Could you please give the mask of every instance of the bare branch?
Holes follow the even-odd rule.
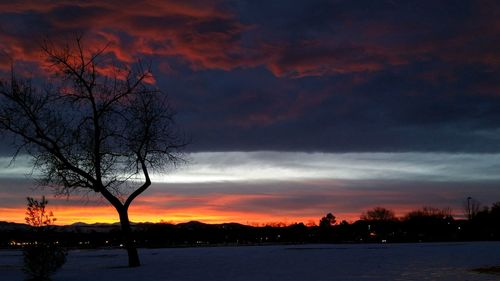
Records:
[[[93,53],[87,52],[81,37],[77,37],[74,46],[57,47],[49,41],[44,42],[42,49],[48,60],[56,79],[41,92],[28,80],[18,79],[12,69],[10,82],[0,81],[0,129],[10,133],[16,137],[16,150],[25,152],[34,158],[33,164],[41,173],[40,184],[53,187],[59,194],[66,194],[78,190],[95,191],[102,195],[118,212],[124,233],[131,233],[127,210],[134,200],[151,186],[150,172],[163,170],[170,165],[176,165],[184,161],[180,152],[187,143],[177,129],[172,111],[164,93],[150,84],[146,83],[151,76],[150,65],[146,69],[140,60],[135,66],[126,67],[105,59],[107,45]],[[139,185],[133,178],[143,180]],[[106,69],[109,73],[102,73],[101,69]],[[129,188],[137,183],[137,188]]]

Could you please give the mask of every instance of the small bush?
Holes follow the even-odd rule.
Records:
[[[66,261],[67,251],[59,246],[51,244],[43,244],[39,245],[31,246],[24,249],[23,253],[24,259],[24,264],[23,271],[28,274],[30,278],[27,280],[50,280],[50,276],[58,270]]]
[[[50,280],[50,276],[58,270],[66,261],[67,251],[58,245],[53,243],[48,239],[53,230],[51,226],[56,220],[52,212],[45,210],[48,202],[43,195],[41,201],[30,197],[26,197],[28,202],[25,220],[40,237],[43,238],[41,243],[29,246],[23,250],[24,262],[23,271],[29,275],[29,280]]]

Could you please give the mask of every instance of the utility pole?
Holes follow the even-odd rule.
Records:
[[[470,203],[472,198],[469,196],[467,199],[467,203],[468,219],[471,220],[472,218],[472,216]]]

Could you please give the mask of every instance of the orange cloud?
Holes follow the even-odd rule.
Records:
[[[349,45],[343,46],[320,41],[306,41],[299,45],[292,46],[285,44],[267,48],[269,54],[273,57],[268,65],[269,70],[275,75],[279,77],[284,77],[299,78],[309,76],[319,76],[337,74],[378,71],[384,68],[388,58],[376,48],[361,47],[353,45]]]
[[[118,60],[125,62],[134,62],[136,57],[147,55],[180,57],[187,61],[194,69],[214,68],[231,69],[243,52],[239,42],[240,33],[247,28],[236,20],[233,14],[217,1],[171,1],[125,2],[115,3],[99,1],[82,2],[66,1],[59,2],[47,1],[34,2],[24,1],[14,3],[1,3],[0,8],[3,13],[16,13],[21,18],[34,16],[39,18],[38,34],[25,34],[31,30],[18,30],[0,29],[0,45],[6,54],[16,60],[36,62],[40,60],[37,43],[45,36],[56,39],[73,36],[81,32],[86,33],[86,44],[93,47],[104,46],[103,42],[110,42],[106,52],[114,55]],[[5,61],[2,66],[6,67]]]
[[[298,222],[316,222],[328,212],[333,212],[338,220],[354,221],[359,219],[361,213],[376,206],[381,206],[394,210],[398,216],[426,205],[436,207],[454,207],[454,215],[461,216],[461,189],[468,190],[469,186],[458,187],[453,184],[440,186],[420,184],[418,189],[411,185],[389,187],[385,182],[356,183],[352,186],[334,183],[326,179],[304,183],[285,183],[286,188],[277,185],[271,189],[266,189],[266,184],[258,185],[251,185],[251,192],[229,183],[225,187],[234,186],[229,189],[219,190],[206,186],[197,188],[189,186],[163,190],[158,186],[145,194],[132,203],[129,213],[130,219],[135,222],[169,222],[178,223],[194,220],[210,223],[237,222],[245,224],[260,225],[268,223],[282,222],[288,224]],[[90,223],[101,222],[113,223],[119,221],[116,211],[102,199],[91,198],[84,204],[78,196],[73,196],[68,200],[56,198],[49,198],[49,209],[53,211],[59,225],[82,222]],[[24,222],[25,208],[23,204],[10,204],[0,208],[0,221]]]
[[[268,35],[255,36],[250,45],[243,39],[249,31],[262,34],[267,27],[241,22],[236,11],[223,1],[145,1],[141,2],[87,1],[83,2],[67,1],[30,1],[0,2],[1,13],[15,14],[20,20],[19,24],[0,21],[0,49],[4,50],[0,63],[2,70],[11,66],[7,57],[22,61],[36,63],[42,59],[38,51],[38,41],[47,36],[54,38],[67,38],[79,33],[85,33],[88,46],[102,46],[104,42],[109,42],[108,53],[123,62],[134,62],[138,57],[149,56],[180,59],[194,70],[209,69],[231,70],[237,68],[249,68],[263,65],[278,77],[295,78],[352,73],[373,73],[391,67],[434,58],[450,63],[473,64],[478,63],[495,67],[500,65],[498,49],[494,43],[500,29],[500,24],[488,7],[492,5],[486,2],[477,5],[473,19],[474,25],[467,26],[452,36],[435,38],[426,36],[426,25],[416,27],[408,23],[397,25],[390,21],[377,18],[358,19],[346,17],[340,20],[343,32],[349,32],[349,36],[325,33],[291,42]],[[171,68],[160,67],[170,73]],[[481,44],[482,40],[491,44]],[[416,34],[414,38],[408,34]],[[274,30],[279,33],[284,30]]]

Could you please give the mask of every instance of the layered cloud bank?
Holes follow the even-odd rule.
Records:
[[[254,150],[365,152],[443,151],[448,152],[498,152],[500,148],[499,136],[500,106],[498,80],[500,69],[500,26],[498,17],[499,7],[495,1],[452,1],[399,3],[392,1],[274,1],[270,3],[258,1],[149,1],[145,2],[115,1],[21,1],[0,3],[0,68],[9,71],[13,59],[19,72],[37,77],[47,75],[38,45],[47,37],[57,43],[72,39],[78,34],[85,34],[85,45],[95,49],[107,45],[106,54],[124,63],[134,63],[139,59],[152,62],[157,85],[169,94],[179,114],[179,121],[193,137],[192,151],[243,151]]]
[[[209,222],[222,222],[233,221],[247,223],[286,222],[315,222],[327,212],[334,212],[340,219],[353,220],[359,218],[360,213],[375,206],[382,206],[394,209],[400,214],[424,206],[451,207],[455,215],[463,216],[463,202],[470,196],[488,206],[500,197],[500,192],[496,187],[500,182],[498,173],[500,154],[391,153],[291,153],[262,151],[257,152],[189,153],[190,164],[154,177],[154,185],[132,205],[131,216],[135,221],[166,221],[181,222],[191,220],[199,220]],[[22,175],[30,171],[28,161],[20,159],[15,166],[6,169],[0,174],[1,216],[4,220],[23,221],[24,196],[32,194],[34,183]],[[116,214],[106,202],[93,194],[74,194],[69,200],[65,198],[51,198],[51,205],[58,215],[60,223],[108,221],[117,221]],[[37,194],[50,193],[50,190],[35,190]],[[8,161],[4,157],[3,166]]]
[[[153,187],[133,204],[131,216],[134,221],[187,220],[256,222],[316,220],[327,212],[333,212],[341,219],[356,219],[362,211],[379,204],[402,212],[425,205],[451,207],[460,216],[464,198],[471,196],[487,205],[498,200],[500,137],[500,47],[500,5],[495,1],[309,1],[81,1],[41,1],[0,1],[0,75],[7,78],[13,65],[18,74],[47,82],[52,80],[39,46],[45,39],[60,47],[83,33],[85,46],[94,51],[105,46],[104,55],[122,63],[151,62],[155,84],[167,94],[178,113],[177,120],[193,141],[187,150],[190,161],[186,166],[155,175]],[[6,167],[11,158],[0,158],[0,220],[23,221],[24,196],[48,191],[31,191],[34,183],[23,176],[31,171],[28,159],[20,157],[14,166]],[[51,200],[61,223],[80,221],[116,221],[115,212],[91,193]],[[1,137],[0,157],[12,155],[11,139]]]
[[[188,164],[184,167],[161,176],[155,176],[156,181],[169,183],[230,182],[251,181],[262,182],[324,180],[388,180],[434,182],[459,182],[492,181],[500,180],[500,176],[497,172],[500,168],[500,154],[468,154],[446,153],[314,153],[261,151],[259,152],[224,152],[192,153],[188,155]]]

